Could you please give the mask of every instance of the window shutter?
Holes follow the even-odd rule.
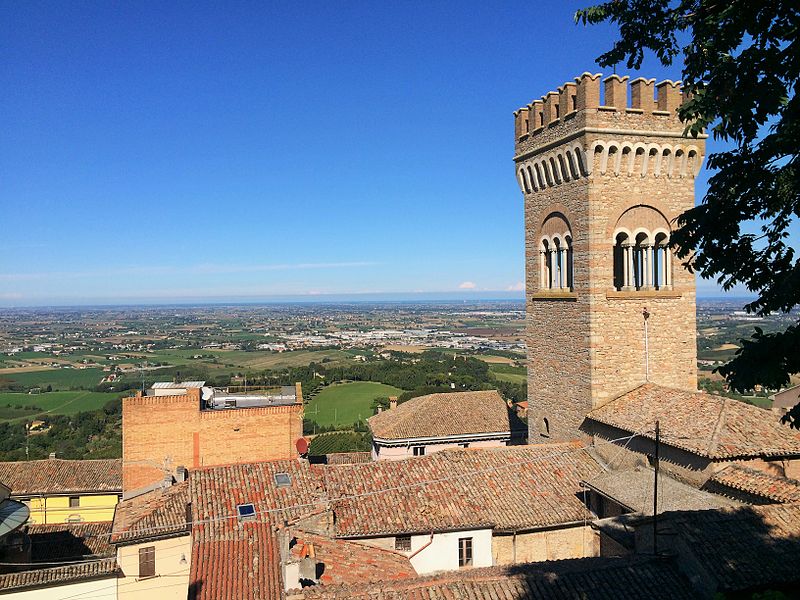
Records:
[[[155,576],[155,546],[144,547],[139,549],[139,577],[142,578]]]

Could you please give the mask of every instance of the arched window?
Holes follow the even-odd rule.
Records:
[[[668,246],[669,236],[669,225],[665,217],[655,209],[648,206],[640,205],[628,209],[618,220],[614,235],[613,258],[613,287],[618,290],[654,290],[671,289],[671,253]]]
[[[618,290],[629,289],[630,273],[630,258],[631,244],[629,236],[627,232],[620,232],[616,234],[614,250],[614,287]]]
[[[540,254],[540,291],[554,290],[563,291],[570,291],[574,288],[573,275],[574,267],[573,244],[573,237],[568,223],[565,217],[559,213],[553,213],[547,217],[543,223],[539,248]]]
[[[660,231],[655,234],[653,251],[654,253],[654,272],[653,276],[654,286],[657,289],[671,289],[672,284],[671,277],[671,253],[669,247],[669,238],[666,232]]]
[[[550,426],[549,421],[547,418],[543,418],[542,420],[540,433],[542,437],[550,437]]]

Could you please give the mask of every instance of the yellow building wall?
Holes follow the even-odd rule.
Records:
[[[117,550],[117,562],[123,574],[118,583],[118,600],[186,600],[188,591],[191,555],[191,537],[186,535],[179,537],[147,542],[139,544],[120,546]],[[139,578],[139,549],[149,546],[155,547],[155,577]]]
[[[64,496],[34,497],[29,500],[23,500],[28,506],[30,510],[30,517],[28,522],[32,524],[57,524],[77,521],[78,517],[82,522],[113,521],[114,510],[119,498],[117,494],[99,494],[72,496],[78,498],[78,507],[70,507],[70,496]]]
[[[492,540],[494,565],[503,565],[600,556],[599,539],[597,533],[589,526],[578,526],[566,528],[529,532],[515,535],[509,534],[495,535]]]

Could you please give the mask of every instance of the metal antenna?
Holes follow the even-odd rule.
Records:
[[[659,464],[660,436],[660,424],[659,420],[656,420],[655,427],[655,441],[654,464],[654,484],[653,507],[653,549],[654,555],[658,554],[657,542],[658,528],[657,524],[658,506],[658,486]]]

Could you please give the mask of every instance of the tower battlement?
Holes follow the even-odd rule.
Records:
[[[566,82],[555,91],[551,91],[514,112],[515,122],[515,138],[517,146],[538,136],[549,129],[568,122],[584,111],[604,113],[623,113],[627,115],[654,115],[658,117],[677,119],[677,110],[684,100],[680,81],[665,80],[655,84],[655,79],[638,78],[629,82],[629,77],[613,74],[601,80],[602,74],[585,72],[571,82]]]

